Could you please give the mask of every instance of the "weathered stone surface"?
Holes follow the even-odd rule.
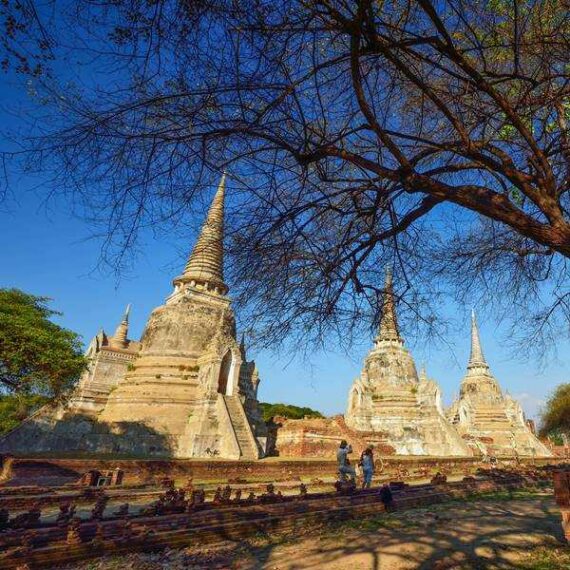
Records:
[[[361,375],[354,383],[350,391],[345,423],[353,430],[388,434],[386,443],[395,449],[397,454],[448,456],[468,456],[472,453],[442,414],[440,390],[436,383],[426,377],[418,378],[414,360],[406,348],[399,333],[394,304],[391,273],[387,273],[383,313],[378,335],[375,340],[374,346],[366,358]]]
[[[54,408],[46,407],[0,440],[0,451],[17,452],[87,452],[144,456],[185,457],[212,457],[256,459],[265,454],[266,430],[257,401],[259,378],[255,364],[246,360],[245,346],[236,341],[235,320],[223,278],[223,219],[225,183],[222,179],[199,238],[182,275],[174,279],[174,291],[163,305],[152,311],[140,343],[128,340],[128,310],[113,336],[109,338],[102,331],[92,342],[87,352],[92,364],[67,404]]]
[[[114,390],[136,358],[140,349],[140,343],[127,339],[130,307],[129,305],[113,336],[108,337],[103,330],[92,340],[86,352],[90,362],[89,368],[82,376],[66,407],[60,407],[59,416],[62,417],[67,412],[96,417],[105,407],[110,393]]]
[[[474,312],[472,318],[471,343],[471,353],[467,368],[467,372],[461,384],[459,397],[447,411],[447,416],[464,439],[472,448],[474,453],[486,456],[512,456],[551,457],[552,453],[534,434],[525,419],[521,406],[509,395],[504,395],[497,381],[492,374],[483,354]]]

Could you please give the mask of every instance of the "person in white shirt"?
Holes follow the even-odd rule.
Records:
[[[351,482],[356,483],[356,475],[354,467],[351,466],[348,458],[348,454],[352,452],[352,448],[345,439],[340,442],[339,448],[337,452],[337,461],[339,474],[341,475],[341,478],[345,478],[347,476],[350,478]]]

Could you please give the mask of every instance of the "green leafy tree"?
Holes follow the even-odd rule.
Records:
[[[292,419],[301,419],[305,417],[318,418],[324,417],[321,413],[308,407],[301,407],[293,405],[280,403],[260,403],[261,408],[263,413],[263,417],[266,422],[275,416],[280,416]]]
[[[561,439],[562,434],[570,435],[570,383],[566,383],[559,385],[547,402],[545,409],[542,415],[542,423],[541,434],[545,436],[552,436],[557,439]]]
[[[48,397],[37,394],[7,394],[0,397],[0,434],[5,433],[16,427],[22,421],[31,413],[36,410],[49,401]]]
[[[39,396],[49,399],[56,399],[72,386],[86,366],[86,360],[82,354],[80,338],[77,334],[58,325],[49,319],[58,314],[47,306],[48,298],[35,296],[16,289],[0,289],[0,391],[15,397],[21,403],[31,396]]]

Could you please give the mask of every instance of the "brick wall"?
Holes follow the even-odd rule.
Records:
[[[197,460],[73,459],[15,458],[4,458],[5,468],[3,486],[57,486],[76,482],[83,474],[92,469],[100,471],[110,471],[117,467],[123,470],[125,475],[123,483],[127,485],[154,484],[165,478],[171,478],[183,483],[191,476],[197,481],[228,481],[245,480],[249,482],[262,481],[279,481],[294,480],[300,477],[319,478],[336,475],[336,464],[335,460],[315,459],[300,459],[292,460],[274,458],[258,461]],[[389,456],[377,459],[377,473],[382,472],[394,477],[419,477],[431,476],[439,471],[443,473],[463,475],[474,472],[481,464],[474,458],[445,458],[401,456]],[[548,460],[541,461],[536,460],[536,464],[547,464]]]

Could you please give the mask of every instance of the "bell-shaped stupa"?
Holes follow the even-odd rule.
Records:
[[[466,442],[471,446],[475,453],[488,457],[547,456],[552,455],[547,447],[539,441],[529,428],[520,405],[511,396],[503,394],[499,384],[492,374],[483,353],[475,312],[471,313],[471,350],[466,373],[461,383],[459,397],[447,411],[447,416]]]
[[[386,443],[394,449],[397,455],[468,456],[472,453],[442,414],[440,389],[436,382],[425,378],[419,379],[413,358],[405,346],[400,333],[396,314],[392,278],[389,270],[386,275],[382,315],[378,334],[374,342],[374,346],[367,356],[360,377],[355,380],[349,394],[346,424],[355,431],[382,433]]]

